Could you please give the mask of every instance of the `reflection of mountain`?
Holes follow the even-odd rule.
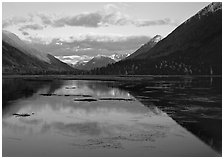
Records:
[[[116,96],[123,97],[128,97],[129,95],[129,93],[125,91],[123,91],[115,87],[113,87],[114,83],[113,85],[114,82],[92,81],[79,81],[76,83],[79,88],[80,89],[87,90],[93,94],[100,97],[118,97]]]
[[[3,73],[8,74],[38,74],[53,73],[57,73],[70,72],[74,71],[74,69],[66,64],[57,59],[53,56],[49,54],[46,54],[38,50],[31,47],[21,40],[14,34],[7,31],[3,31],[2,34],[2,53],[3,62],[2,60],[3,66]]]
[[[222,145],[222,101],[221,78],[179,78],[179,79],[175,77],[171,78],[156,78],[151,81],[143,82],[138,82],[126,83],[118,86],[118,87],[127,91],[133,96],[146,106],[150,108],[154,105],[166,113],[182,126],[186,128],[198,137],[215,149],[221,153]]]
[[[222,135],[221,116],[221,79],[219,78],[178,78],[174,77],[170,78],[160,78],[156,77],[152,80],[148,80],[144,82],[140,81],[136,82],[113,82],[91,81],[38,81],[16,80],[16,82],[12,80],[3,80],[3,118],[7,120],[7,115],[21,111],[26,113],[27,112],[33,111],[41,117],[47,117],[51,119],[57,120],[50,124],[43,125],[43,129],[47,127],[46,129],[59,129],[63,132],[70,134],[74,133],[81,133],[88,128],[92,129],[94,131],[85,133],[89,135],[93,134],[98,134],[101,128],[94,122],[87,122],[87,124],[77,124],[63,123],[64,121],[69,121],[69,114],[77,119],[75,121],[76,123],[80,116],[84,119],[93,119],[92,116],[98,116],[101,122],[103,116],[106,119],[117,114],[121,116],[124,114],[144,118],[146,113],[151,113],[154,115],[159,115],[163,114],[160,110],[167,113],[171,117],[178,123],[220,152]],[[112,96],[117,97],[131,98],[133,96],[148,108],[143,107],[139,102],[124,102],[120,103],[115,101],[108,102],[76,103],[73,96],[51,96],[47,97],[34,94],[37,92],[40,93],[60,93],[73,94],[82,93],[91,95],[95,98]],[[37,124],[42,121],[33,120],[28,124]],[[76,86],[75,89],[64,89],[69,86]],[[139,126],[142,123],[135,123]],[[13,100],[12,104],[8,103]],[[20,100],[14,101],[17,99],[22,99]],[[59,115],[61,113],[64,115]]]
[[[3,114],[5,114],[10,107],[10,106],[15,100],[23,98],[27,98],[32,96],[40,90],[43,89],[47,89],[47,92],[50,93],[54,92],[56,89],[60,88],[63,83],[63,81],[29,81],[21,79],[3,79],[2,86],[2,106]],[[15,113],[17,112],[12,112]]]

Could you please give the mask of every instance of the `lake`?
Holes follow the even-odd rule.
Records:
[[[60,80],[54,79],[50,80],[18,79],[11,79],[3,78],[2,89],[3,87],[2,110],[2,152],[4,157],[9,156],[162,156],[221,156],[222,144],[222,81],[221,77],[153,77],[149,79],[138,81],[108,81],[86,80]]]

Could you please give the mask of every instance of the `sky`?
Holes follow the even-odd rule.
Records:
[[[133,52],[156,35],[160,35],[164,38],[175,29],[180,24],[195,14],[200,10],[209,4],[209,2],[172,2],[174,3],[168,2],[141,2],[137,3],[131,2],[122,3],[118,2],[111,3],[93,2],[72,2],[48,2],[35,3],[26,2],[22,3],[14,2],[3,2],[2,9],[2,25],[3,29],[11,32],[17,35],[20,39],[24,40],[31,45],[43,51],[61,58],[70,58],[73,63],[76,63],[78,58],[83,59],[98,55],[98,54],[109,55],[116,53],[121,54]]]

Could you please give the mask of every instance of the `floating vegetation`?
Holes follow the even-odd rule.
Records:
[[[65,87],[65,89],[76,89],[76,86],[72,86],[74,87]]]
[[[80,148],[95,149],[103,148],[106,149],[123,149],[123,148],[120,142],[114,141],[115,140],[101,139],[90,139],[86,142],[88,143],[78,144],[72,144],[72,146],[75,146]]]
[[[46,96],[56,96],[56,94],[41,94],[39,95]]]
[[[165,134],[162,132],[153,132],[155,133],[133,134],[133,133],[128,135],[128,134],[124,136],[117,136],[98,138],[92,139],[88,139],[86,142],[82,143],[73,143],[72,146],[74,146],[85,149],[97,149],[101,148],[106,149],[123,149],[122,141],[126,141],[141,142],[153,142],[159,137],[165,137]]]
[[[90,95],[74,95],[72,96],[83,97],[93,97]]]
[[[134,101],[134,99],[130,98],[101,98],[98,100],[111,100],[109,101],[113,100],[124,101]]]
[[[33,115],[34,113],[29,114],[27,113],[13,113],[15,114],[11,114],[14,115],[16,117],[27,117]]]
[[[97,101],[97,99],[91,98],[88,98],[84,99],[74,99],[74,101],[83,102],[92,102]]]
[[[90,95],[76,94],[41,94],[39,95],[46,96],[67,96],[80,97],[93,97]]]
[[[92,97],[91,95],[79,94],[57,94],[51,93],[53,94],[49,94],[45,93],[47,94],[41,94],[39,95],[46,96],[66,96],[79,97],[83,97],[88,99],[75,99],[75,101],[89,101],[89,102],[93,101],[97,101],[98,100],[93,98],[89,98],[87,97]],[[99,100],[116,101],[134,101],[134,99],[130,98],[115,98],[108,97],[104,98],[99,98]]]

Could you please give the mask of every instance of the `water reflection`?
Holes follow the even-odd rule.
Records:
[[[180,126],[156,106],[153,102],[145,103],[142,101],[147,107],[141,104],[136,98],[142,95],[138,92],[129,90],[137,85],[133,84],[125,84],[116,82],[84,81],[65,80],[41,81],[8,80],[3,82],[3,143],[3,156],[217,156],[218,154],[185,129]],[[133,101],[121,101],[115,100],[105,101],[97,100],[105,97],[116,98],[134,99]],[[87,97],[78,95],[88,95],[88,98],[98,99],[94,102],[78,101],[73,99],[84,99]],[[35,113],[28,117],[16,117],[11,114],[16,113],[31,113]],[[160,90],[161,81],[154,81],[159,85],[155,86]],[[167,89],[168,85],[163,83],[163,88]],[[13,88],[10,87],[10,83],[13,83]],[[40,94],[49,94],[47,97]],[[148,88],[152,86],[147,84]],[[143,95],[141,99],[147,96]],[[127,86],[128,89],[123,89]],[[174,145],[171,148],[170,144]]]
[[[221,153],[222,147],[222,78],[218,77],[190,77],[186,78],[180,77],[176,77],[156,78],[156,76],[153,80],[144,82],[134,83],[132,88],[129,86],[133,83],[124,83],[118,86],[121,88],[128,91],[145,105],[149,105],[153,104],[155,105],[165,112],[176,121],[183,126],[199,137],[208,144]]]
[[[7,114],[12,113],[9,109],[16,109],[14,108],[16,107],[12,106],[15,100],[28,98],[39,92],[44,92],[51,93],[58,89],[62,86],[64,81],[54,80],[55,81],[50,80],[46,81],[27,80],[17,79],[3,79],[2,82],[2,106],[3,116]],[[19,110],[15,110],[13,111],[15,113]]]

